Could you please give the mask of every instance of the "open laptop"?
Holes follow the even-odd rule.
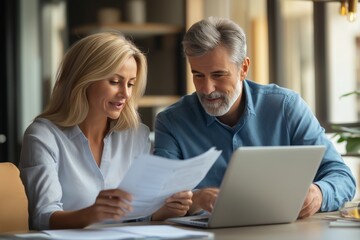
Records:
[[[322,159],[325,150],[325,146],[272,146],[270,147],[240,147],[233,153],[226,172],[220,187],[220,190],[211,215],[205,216],[203,215],[171,218],[167,221],[194,226],[208,228],[230,227],[241,226],[284,223],[296,221],[309,187],[313,180]]]

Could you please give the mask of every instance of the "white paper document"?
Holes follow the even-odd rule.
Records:
[[[164,204],[166,199],[175,193],[180,191],[191,190],[199,184],[221,153],[221,151],[217,150],[213,147],[206,152],[198,156],[189,159],[181,160],[173,160],[148,154],[140,156],[136,159],[133,162],[119,186],[119,188],[132,194],[133,198],[132,203],[133,211],[129,213],[123,220],[137,218],[151,215]]]
[[[16,234],[15,236],[19,238],[44,239],[55,239],[87,240],[96,240],[100,239],[104,240],[127,239],[175,239],[192,238],[211,239],[214,237],[214,233],[202,231],[186,230],[182,229],[171,226],[163,225],[148,225],[146,226],[131,226],[109,227],[102,228],[96,229],[77,229],[55,230],[48,230],[38,233]]]

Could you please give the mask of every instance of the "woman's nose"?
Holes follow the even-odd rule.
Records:
[[[123,98],[128,99],[130,96],[130,88],[129,88],[126,86],[121,86],[119,87],[118,96],[119,96]]]

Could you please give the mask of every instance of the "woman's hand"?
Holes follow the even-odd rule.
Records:
[[[99,193],[94,204],[86,209],[86,215],[88,215],[88,218],[92,218],[96,222],[105,220],[110,219],[118,221],[130,211],[132,210],[130,203],[132,199],[131,195],[119,189],[112,189],[110,190],[104,190]]]
[[[110,189],[108,190],[104,190],[99,193],[96,199],[94,204],[86,208],[76,211],[61,211],[55,212],[51,215],[50,222],[50,228],[54,229],[57,228],[82,228],[91,224],[102,221],[111,219],[117,221],[124,217],[129,212],[133,210],[130,204],[132,197],[130,194],[119,189]]]
[[[185,216],[192,204],[192,197],[193,195],[191,191],[183,191],[175,194],[168,198],[165,203],[164,206],[157,211],[152,215],[152,219],[153,221],[157,221],[164,220],[171,217],[176,217]]]

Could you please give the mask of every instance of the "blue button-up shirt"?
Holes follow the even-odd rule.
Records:
[[[260,85],[245,79],[243,93],[245,97],[245,109],[237,124],[231,127],[220,122],[216,117],[208,115],[204,110],[199,101],[196,93],[183,97],[176,103],[157,115],[155,127],[155,139],[154,154],[174,159],[186,159],[200,154],[214,146],[223,152],[197,188],[212,187],[219,187],[233,151],[242,146],[271,146],[294,145],[326,145],[326,151],[316,175],[314,181],[321,189],[323,196],[322,211],[328,211],[337,210],[344,202],[353,199],[355,192],[355,180],[350,170],[345,164],[341,157],[325,134],[324,130],[308,106],[298,94],[288,89],[282,88],[274,84],[266,85]]]

